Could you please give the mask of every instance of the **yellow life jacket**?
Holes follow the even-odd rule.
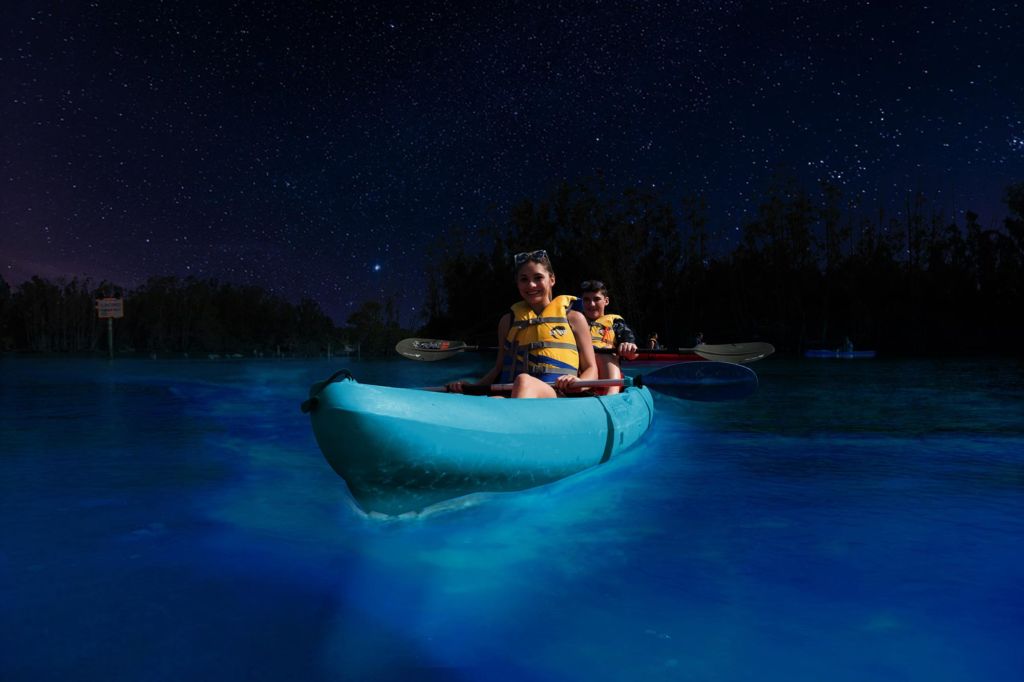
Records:
[[[505,343],[505,354],[503,370],[503,381],[510,381],[517,375],[524,372],[546,380],[565,374],[578,375],[579,357],[574,335],[567,316],[575,297],[563,295],[554,298],[538,316],[523,300],[511,306],[512,319]]]
[[[590,323],[590,329],[594,348],[612,348],[615,344],[615,333],[613,327],[615,321],[624,319],[621,316],[613,314],[605,314]]]

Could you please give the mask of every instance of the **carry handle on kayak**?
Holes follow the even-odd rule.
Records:
[[[315,410],[319,404],[319,393],[327,386],[335,381],[348,380],[355,380],[349,369],[341,369],[333,374],[325,381],[314,384],[310,391],[310,397],[300,404],[300,410],[304,413],[309,413]]]

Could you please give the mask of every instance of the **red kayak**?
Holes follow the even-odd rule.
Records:
[[[634,362],[656,362],[673,363],[695,361],[703,361],[707,359],[693,352],[681,352],[668,349],[642,349],[638,351],[638,355]]]

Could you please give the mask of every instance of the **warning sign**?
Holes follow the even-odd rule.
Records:
[[[103,298],[96,301],[96,307],[99,319],[112,318],[123,318],[123,299],[117,298]]]

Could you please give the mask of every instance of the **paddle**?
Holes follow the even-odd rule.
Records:
[[[675,364],[656,369],[643,375],[618,379],[588,380],[578,381],[576,385],[585,387],[624,386],[647,387],[657,392],[682,399],[700,401],[724,401],[744,398],[752,394],[758,387],[757,375],[750,368],[734,363],[707,361],[694,361]],[[511,391],[513,384],[506,383],[489,385],[463,385],[463,392],[472,395],[498,394]],[[448,388],[442,387],[428,387],[424,390],[445,392]]]
[[[707,360],[745,364],[771,355],[775,350],[772,344],[763,342],[750,342],[729,344],[702,344],[693,348],[683,348],[676,350],[659,349],[655,350],[638,349],[639,353],[672,354],[687,352],[699,355]],[[495,350],[468,345],[464,342],[438,339],[408,338],[398,342],[395,347],[396,351],[404,357],[419,361],[434,361],[443,360],[467,351],[486,350]],[[614,353],[614,349],[595,349],[597,353],[606,354]]]
[[[400,341],[395,345],[395,350],[404,357],[419,361],[434,361],[443,360],[466,351],[478,350],[479,346],[469,346],[461,341],[454,341],[435,339],[409,338]]]

